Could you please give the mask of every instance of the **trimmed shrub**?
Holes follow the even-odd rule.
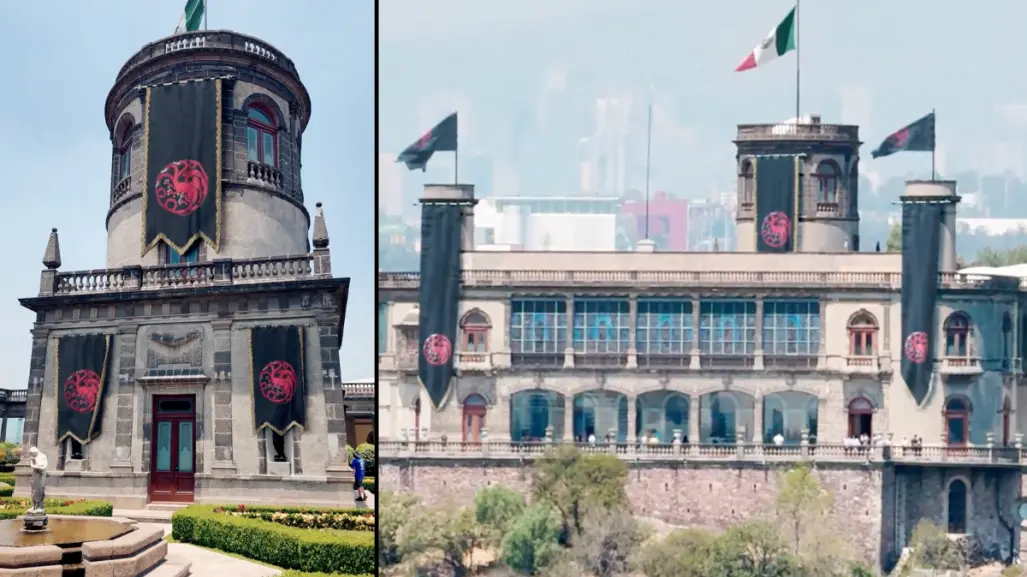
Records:
[[[45,499],[44,504],[47,514],[61,515],[111,517],[113,513],[113,504],[104,501],[80,499],[76,500],[62,499]],[[5,497],[0,499],[0,519],[12,519],[22,515],[31,507],[31,500],[26,498],[17,498]]]
[[[12,473],[0,473],[0,483],[4,483],[13,487],[15,486],[16,482],[15,475]]]
[[[365,471],[368,476],[373,476],[376,472],[375,446],[368,443],[363,443],[358,446],[355,451],[352,447],[347,446],[348,463],[353,460],[355,453],[359,453],[365,462]]]
[[[175,512],[172,517],[172,535],[175,540],[216,549],[286,569],[295,569],[304,571],[360,575],[373,573],[375,569],[375,534],[371,531],[346,531],[330,529],[302,529],[254,518],[232,515],[231,511],[239,512],[239,506],[220,507],[221,513],[215,512],[216,506],[194,505]],[[244,511],[259,512],[354,512],[360,510],[330,509],[252,507],[244,506]]]
[[[354,575],[347,576],[335,573],[309,572],[294,570],[287,570],[278,577],[372,577],[372,574]]]
[[[375,525],[375,517],[374,512],[363,509],[354,510],[350,509],[312,509],[292,508],[252,507],[244,505],[233,506],[216,506],[213,513],[226,514],[231,516],[263,520],[283,525],[305,529],[331,529],[351,531],[374,531]]]
[[[376,477],[365,477],[363,484],[363,488],[368,492],[372,493],[376,493]]]

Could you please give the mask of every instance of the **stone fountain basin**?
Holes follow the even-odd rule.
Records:
[[[76,574],[90,577],[103,575],[134,576],[146,574],[165,561],[168,549],[161,527],[139,528],[133,520],[115,517],[87,517],[54,515],[49,517],[49,531],[37,533],[23,533],[23,518],[0,521],[0,575],[15,577],[60,577],[67,574]],[[171,575],[188,575],[189,567],[176,567]],[[12,546],[10,542],[21,543]]]

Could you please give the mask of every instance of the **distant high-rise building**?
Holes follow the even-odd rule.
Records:
[[[408,169],[401,163],[395,162],[397,155],[390,153],[380,153],[378,160],[378,211],[389,216],[400,216],[403,212],[403,187],[404,173]]]
[[[459,160],[459,178],[461,182],[474,184],[476,197],[481,198],[491,197],[495,193],[493,161],[491,157],[483,154],[461,154]]]

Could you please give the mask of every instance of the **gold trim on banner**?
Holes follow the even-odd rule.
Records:
[[[753,177],[752,181],[753,187],[753,211],[754,233],[754,252],[759,252],[759,243],[761,222],[757,195],[758,191],[757,157],[754,157],[750,160],[752,161]]]
[[[435,411],[437,411],[446,404],[452,394],[453,386],[452,380],[455,378],[451,375],[446,385],[446,391],[443,397],[437,405],[433,402],[430,393],[428,389],[419,376],[418,378],[418,382],[428,395],[429,400]]]
[[[256,424],[255,398],[257,392],[254,387],[256,376],[254,372],[253,355],[253,332],[257,327],[250,328],[249,345],[250,390],[251,394],[251,413],[258,435],[263,429],[267,428],[284,437],[287,432],[293,428],[298,428],[301,432],[305,430],[305,427],[297,421],[290,422],[284,429],[280,430],[266,422],[258,426]],[[306,413],[308,392],[307,387],[305,364],[305,353],[303,335],[306,326],[295,326],[298,334],[300,350],[300,376],[303,380],[304,398],[304,413]]]
[[[223,158],[222,125],[223,121],[222,102],[222,78],[215,78],[216,117],[216,135],[215,140],[216,150],[215,203],[216,207],[215,222],[215,238],[211,239],[202,231],[195,234],[181,247],[170,241],[164,233],[158,233],[150,243],[146,243],[147,200],[149,195],[148,170],[148,153],[150,117],[151,87],[146,87],[146,100],[144,129],[143,166],[142,235],[142,257],[162,241],[181,255],[185,254],[198,239],[202,239],[215,253],[219,252],[222,233],[222,213],[223,209],[222,194],[222,170]]]
[[[86,439],[82,439],[70,432],[60,435],[60,424],[59,412],[56,420],[56,432],[58,445],[69,437],[84,445],[89,443],[95,438],[94,431],[97,419],[103,407],[103,400],[106,389],[106,382],[111,340],[111,335],[105,333],[105,348],[103,364],[100,377],[100,387],[96,405],[94,409]],[[61,337],[54,339],[54,366],[55,400],[59,408],[61,400],[60,364],[59,359]]]
[[[792,252],[798,252],[799,219],[800,215],[801,181],[800,156],[793,157],[794,167],[794,180],[793,219],[791,235]]]

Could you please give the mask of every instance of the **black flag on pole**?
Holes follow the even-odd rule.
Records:
[[[422,207],[422,220],[421,275],[419,313],[419,335],[420,351],[418,369],[420,381],[426,389],[435,407],[439,406],[447,394],[453,374],[453,356],[456,337],[460,282],[461,205],[454,203],[424,203]]]
[[[902,204],[902,253],[901,316],[903,343],[901,366],[903,380],[918,404],[922,403],[929,391],[933,371],[935,346],[935,319],[938,290],[939,258],[939,245],[942,225],[943,205],[939,203],[907,203]]]
[[[283,436],[291,427],[305,427],[305,379],[302,328],[294,326],[259,326],[252,329],[250,342],[253,409],[255,426],[258,431],[267,427]]]
[[[793,252],[795,248],[795,239],[798,222],[798,172],[799,160],[797,156],[767,156],[753,159],[755,188],[754,193],[755,198],[756,252]]]
[[[180,254],[184,254],[201,237],[217,251],[220,243],[221,202],[221,79],[213,79],[147,87],[144,135],[143,255],[162,240]]]
[[[455,112],[448,116],[410,145],[398,156],[396,162],[404,162],[409,170],[420,169],[426,172],[426,164],[435,152],[448,151],[456,152],[458,143],[457,113]]]
[[[70,437],[84,444],[89,443],[100,432],[111,335],[99,334],[63,337],[57,341],[55,377],[57,404],[57,437],[58,443]]]
[[[872,152],[872,157],[877,158],[886,156],[903,151],[934,151],[936,142],[935,113],[932,112],[890,135]]]

